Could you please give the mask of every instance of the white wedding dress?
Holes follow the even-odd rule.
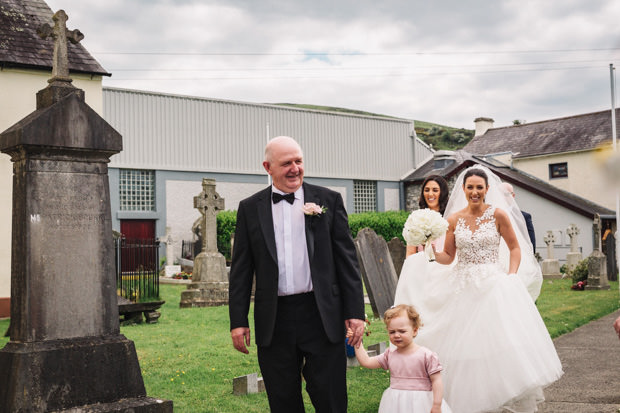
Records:
[[[395,304],[412,304],[419,312],[423,323],[415,342],[436,352],[443,366],[444,397],[455,413],[500,411],[506,409],[515,412],[535,412],[537,404],[544,400],[542,388],[558,379],[562,374],[562,367],[551,339],[534,303],[540,289],[540,269],[536,262],[532,265],[522,236],[518,234],[522,252],[521,265],[526,268],[516,276],[506,274],[507,258],[501,258],[507,251],[496,228],[494,215],[495,207],[491,205],[478,220],[476,228],[469,228],[462,220],[458,221],[454,232],[457,251],[456,262],[448,266],[428,261],[423,253],[417,253],[407,258],[403,266],[396,293]],[[495,185],[500,180],[491,174]]]

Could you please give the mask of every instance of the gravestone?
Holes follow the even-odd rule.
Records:
[[[384,239],[376,234],[371,228],[364,228],[358,232],[355,243],[359,264],[363,279],[373,312],[376,318],[382,318],[385,311],[393,305],[396,287],[398,280],[387,245]]]
[[[590,290],[605,290],[610,289],[607,276],[607,262],[606,257],[601,250],[601,222],[599,214],[595,214],[593,222],[594,245],[594,249],[588,260],[588,273],[587,284],[585,289]]]
[[[556,241],[553,231],[549,230],[543,239],[547,246],[547,257],[542,263],[542,273],[544,279],[552,279],[561,278],[560,266],[558,260],[554,258],[553,250],[555,241]]]
[[[618,281],[618,266],[616,246],[616,239],[613,233],[610,231],[604,239],[607,261],[607,273],[609,281]]]
[[[147,397],[134,344],[120,333],[115,280],[114,251],[107,166],[110,156],[122,150],[122,137],[84,102],[84,93],[70,84],[66,51],[67,32],[65,24],[67,15],[61,10],[54,15],[55,27],[41,30],[56,39],[52,74],[48,87],[38,92],[36,110],[0,135],[0,150],[10,155],[13,167],[11,306],[10,340],[0,352],[0,408],[2,412],[129,412],[172,412],[172,402]]]
[[[398,237],[394,237],[387,243],[397,277],[399,277],[401,272],[404,261],[406,258],[406,246]]]
[[[171,234],[171,228],[167,225],[165,235],[159,238],[160,243],[166,244],[166,264],[164,268],[166,274],[173,270],[166,267],[170,267],[174,265],[174,239]]]
[[[181,308],[215,306],[228,304],[228,278],[225,257],[217,249],[217,223],[216,216],[219,211],[224,209],[224,201],[215,190],[215,180],[203,178],[202,182],[203,190],[198,196],[194,197],[194,207],[199,210],[202,216],[201,232],[202,236],[202,251],[194,259],[194,264],[192,276],[192,283],[188,284],[188,289],[182,292],[180,306]]]
[[[250,374],[233,378],[233,395],[244,395],[257,393],[265,391],[264,381],[262,377],[258,377],[257,373]]]
[[[580,232],[579,228],[574,224],[570,224],[566,231],[567,234],[570,238],[570,251],[568,252],[566,257],[567,261],[567,268],[569,272],[573,270],[576,266],[583,258],[581,253],[578,249],[577,244],[577,236]]]

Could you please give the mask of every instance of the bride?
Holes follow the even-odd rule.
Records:
[[[436,262],[428,262],[422,253],[413,254],[404,263],[400,278],[415,285],[398,286],[394,304],[411,304],[417,308],[424,323],[418,335],[418,342],[436,352],[444,367],[445,398],[455,412],[485,412],[507,410],[514,412],[534,412],[543,400],[542,388],[562,376],[561,364],[549,335],[534,303],[539,294],[542,281],[540,268],[532,253],[532,249],[522,215],[513,198],[503,192],[499,178],[486,168],[476,165],[463,172],[457,180],[446,209],[449,227],[444,240],[443,251],[436,251]]]

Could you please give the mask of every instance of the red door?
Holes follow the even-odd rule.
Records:
[[[120,231],[126,239],[155,239],[155,220],[121,220],[121,226]]]
[[[121,220],[121,233],[123,236],[121,243],[121,271],[125,273],[130,272],[157,271],[158,267],[158,245],[155,239],[155,220]]]

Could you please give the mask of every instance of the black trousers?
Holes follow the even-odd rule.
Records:
[[[267,392],[271,413],[304,413],[301,373],[306,383],[306,389],[317,413],[343,413],[347,412],[346,357],[344,342],[344,324],[343,328],[343,339],[337,343],[330,342],[325,333],[313,293],[307,293],[289,296],[279,297],[275,329],[271,345],[258,347],[258,359]]]

